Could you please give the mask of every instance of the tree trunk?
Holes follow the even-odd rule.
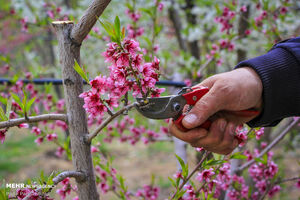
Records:
[[[90,144],[84,143],[84,137],[88,135],[88,131],[85,111],[83,108],[83,100],[79,96],[83,91],[83,83],[82,79],[73,68],[75,59],[79,64],[80,58],[80,45],[74,44],[70,38],[70,33],[74,25],[73,22],[67,21],[62,22],[54,22],[53,25],[56,31],[59,45],[60,62],[63,68],[63,82],[67,111],[67,115],[71,142],[72,160],[75,170],[85,173],[87,177],[84,181],[75,180],[77,181],[79,199],[84,200],[99,200],[99,195],[97,192],[96,184],[94,174],[92,158],[90,148]]]

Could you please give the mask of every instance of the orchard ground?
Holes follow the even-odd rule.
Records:
[[[119,173],[123,174],[130,191],[135,191],[145,184],[150,184],[152,174],[156,174],[155,184],[159,186],[161,190],[159,199],[164,199],[168,197],[172,188],[168,176],[172,177],[177,169],[175,155],[174,157],[173,143],[167,142],[157,142],[153,144],[145,145],[140,142],[134,146],[114,140],[111,144],[103,143],[103,149],[115,158],[113,163]],[[58,169],[62,171],[72,169],[72,163],[64,158],[57,158],[55,155],[56,145],[49,142],[45,142],[38,147],[34,142],[35,136],[24,129],[13,128],[8,136],[6,142],[0,146],[0,179],[10,183],[19,183],[29,178],[38,177],[42,169],[46,175]],[[284,155],[280,151],[280,145],[274,149],[274,153],[275,161],[279,160],[280,170],[284,170],[285,177],[294,177],[297,172],[299,164],[295,158],[300,157],[300,149]],[[300,191],[294,186],[295,182],[289,182],[284,190],[271,199],[292,200],[300,199]],[[191,169],[195,166],[196,162],[195,150],[189,146],[188,151],[188,161]],[[110,193],[105,194],[101,194],[101,199],[110,200],[115,200],[119,198]],[[73,191],[70,196],[67,196],[66,200],[72,199],[76,195]],[[55,194],[55,199],[60,199],[59,195]],[[276,159],[280,156],[284,156],[284,159]],[[52,193],[54,195],[55,189]]]

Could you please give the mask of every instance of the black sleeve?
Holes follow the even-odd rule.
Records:
[[[241,62],[235,67],[238,68],[247,66],[254,69],[261,78],[263,86],[263,109],[260,115],[248,123],[249,127],[266,126],[274,126],[284,118],[287,117],[300,115],[300,37],[299,37],[276,44],[267,54]]]

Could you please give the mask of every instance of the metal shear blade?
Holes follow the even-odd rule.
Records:
[[[148,118],[155,119],[162,119],[175,118],[181,114],[185,104],[186,104],[186,100],[180,95],[173,95],[171,96],[160,97],[154,98],[147,98],[148,102],[146,105],[142,106],[136,106],[136,109],[144,116]],[[142,102],[145,100],[141,98],[136,98],[138,102]]]

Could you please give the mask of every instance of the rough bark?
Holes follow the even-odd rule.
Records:
[[[182,37],[181,32],[182,26],[180,17],[178,12],[176,8],[173,6],[174,2],[172,0],[172,5],[170,7],[168,11],[169,15],[169,17],[173,25],[175,32],[176,36],[180,49],[186,52],[187,50],[187,48],[186,43]]]
[[[186,0],[186,6],[185,8],[186,16],[188,23],[189,23],[195,26],[197,25],[196,14],[195,16],[192,12],[192,10],[195,6],[195,0]],[[195,57],[198,60],[200,60],[200,50],[198,45],[198,41],[196,40],[192,41],[189,41],[188,44],[190,52],[194,58]]]
[[[84,143],[84,137],[88,136],[88,131],[85,111],[83,108],[83,100],[79,96],[83,91],[83,86],[82,79],[73,68],[75,59],[80,64],[80,46],[73,42],[69,36],[74,25],[73,22],[67,21],[61,22],[53,22],[53,26],[57,34],[59,48],[60,62],[63,68],[62,73],[64,90],[69,126],[72,156],[72,161],[76,171],[79,171],[85,173],[87,178],[83,181],[76,180],[78,188],[78,195],[81,200],[95,200],[99,199],[99,195],[97,191],[90,148],[90,144]]]
[[[77,43],[77,45],[80,45],[84,39],[88,34],[96,22],[98,17],[102,14],[105,9],[110,2],[112,0],[94,0],[85,12],[81,19],[79,21],[74,27],[71,31],[71,38],[73,41],[73,43]]]

